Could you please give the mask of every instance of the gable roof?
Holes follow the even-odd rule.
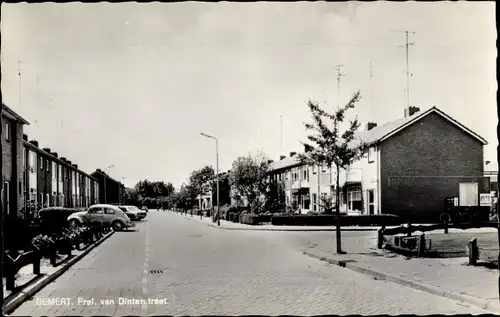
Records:
[[[486,140],[463,125],[436,107],[433,107],[423,112],[418,112],[411,116],[399,119],[374,128],[368,131],[359,131],[357,134],[357,139],[369,144],[378,143],[382,142],[397,133],[432,113],[436,113],[437,114],[469,135],[476,139],[484,145],[487,144]]]
[[[6,105],[2,103],[2,114],[11,119],[21,123],[24,124],[29,125],[29,122],[22,117]]]
[[[300,161],[295,156],[291,157],[287,157],[281,160],[273,162],[269,165],[268,170],[271,171],[292,167],[301,165]]]

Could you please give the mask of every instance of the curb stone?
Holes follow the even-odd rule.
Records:
[[[4,303],[3,308],[3,313],[6,315],[12,312],[28,299],[32,297],[39,291],[47,285],[52,282],[64,273],[72,266],[86,255],[96,247],[102,243],[112,235],[116,232],[113,230],[101,238],[101,239],[90,245],[80,254],[72,258],[67,262],[62,265],[58,270],[51,274],[43,276],[42,278],[28,289],[21,291],[13,298],[7,302]]]
[[[209,223],[204,223],[205,225],[216,228],[225,230],[246,231],[276,231],[285,232],[289,231],[302,232],[332,232],[337,230],[333,228],[310,229],[306,229],[307,227],[303,229],[298,229],[294,228],[292,229],[278,228],[280,227],[272,228],[236,228],[220,227],[216,225]],[[340,231],[377,231],[378,229],[377,227],[371,228],[365,228],[347,227],[343,227]],[[189,217],[183,217],[189,220],[196,220]]]
[[[496,313],[500,313],[500,303],[487,300],[452,291],[444,290],[441,288],[418,282],[409,280],[389,274],[379,272],[354,264],[348,260],[337,260],[322,256],[317,255],[305,250],[301,250],[302,253],[310,257],[352,270],[366,275],[370,275],[379,280],[384,280],[435,295],[466,303]]]

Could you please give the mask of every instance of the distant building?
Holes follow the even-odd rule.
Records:
[[[483,147],[486,141],[436,107],[423,112],[413,106],[410,111],[405,111],[404,118],[379,126],[373,123],[367,124],[365,130],[357,132],[357,139],[362,140],[370,146],[361,160],[339,173],[341,211],[351,214],[395,214],[414,221],[438,221],[445,207],[445,198],[457,197],[461,206],[478,206],[480,193],[488,193],[490,189],[483,173]],[[296,158],[296,153],[292,152],[289,157],[282,156],[280,160],[270,164],[270,179],[282,184],[285,191],[288,205],[296,204],[302,214],[311,211],[321,211],[320,196],[330,195],[335,198],[336,171],[328,166],[303,166]]]
[[[49,148],[40,148],[38,141],[34,140],[28,141],[28,136],[23,134],[23,178],[26,185],[24,189],[25,201],[37,204],[39,206],[60,206],[74,208],[86,208],[93,204],[98,203],[94,194],[96,190],[98,180],[79,169],[77,164],[74,164]]]
[[[209,183],[205,184],[203,191],[203,194],[198,196],[198,208],[201,210],[208,210],[212,208],[217,206],[217,199],[216,182],[214,181],[211,187]],[[225,173],[219,173],[219,206],[222,206],[231,204],[230,190],[231,190],[229,183],[229,172]]]
[[[97,181],[99,185],[100,190],[97,196],[100,202],[100,203],[117,205],[121,205],[125,204],[125,186],[120,182],[112,178],[100,169],[98,169],[91,174]]]

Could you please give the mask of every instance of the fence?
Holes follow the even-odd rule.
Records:
[[[84,249],[101,238],[105,234],[111,231],[110,226],[98,225],[87,229],[78,234],[76,238],[69,240],[62,238],[55,240],[53,245],[48,246],[44,248],[38,249],[34,248],[26,252],[20,253],[13,251],[5,251],[4,271],[4,276],[6,279],[6,286],[7,290],[11,291],[15,289],[15,277],[19,270],[28,265],[33,264],[33,274],[38,276],[41,274],[40,269],[40,265],[41,259],[45,257],[49,259],[52,266],[58,266],[61,262],[57,263],[58,252],[61,252],[71,258],[73,249],[80,251]]]
[[[385,228],[385,226],[378,230],[377,248],[381,249],[384,248],[394,250],[403,253],[415,254],[420,257],[431,255],[433,253],[432,248],[432,240],[425,237],[425,232],[440,230],[447,234],[450,228],[465,230],[475,228],[498,228],[498,222],[475,222],[473,223],[462,223],[452,224],[444,223],[429,225],[413,225],[409,223],[405,226],[401,226],[393,228]],[[415,232],[422,232],[417,235],[411,235]],[[406,235],[404,236],[397,236],[399,235]]]

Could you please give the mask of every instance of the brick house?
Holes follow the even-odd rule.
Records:
[[[91,176],[95,178],[97,182],[98,188],[102,188],[96,194],[100,202],[107,204],[122,205],[125,203],[125,186],[120,182],[112,178],[100,169],[98,169],[92,173],[91,172]]]
[[[396,214],[414,221],[437,221],[445,208],[444,200],[449,197],[457,197],[461,206],[478,206],[480,194],[490,192],[483,174],[483,148],[485,140],[434,106],[422,113],[416,107],[409,110],[404,118],[379,126],[369,122],[365,130],[357,132],[357,139],[366,142],[370,147],[362,159],[340,173],[340,192],[341,210],[350,214]],[[280,161],[273,162],[270,167],[270,176],[284,185],[288,203],[297,203],[302,213],[320,210],[318,203],[319,197],[329,194],[335,196],[336,171],[331,168],[319,166],[302,166],[294,157],[293,151],[289,158],[281,157]]]
[[[86,187],[97,180],[80,169],[77,164],[75,164],[63,157],[59,157],[58,153],[53,151],[49,148],[39,148],[38,141],[34,140],[28,141],[28,135],[23,135],[24,158],[23,163],[23,175],[26,186],[24,191],[25,197],[25,201],[35,203],[39,206],[60,206],[78,208],[85,208],[93,204],[91,194],[92,187]]]
[[[2,156],[3,161],[2,168],[2,176],[3,186],[2,191],[3,205],[3,209],[7,217],[20,217],[24,203],[24,197],[22,193],[24,186],[24,181],[22,177],[22,163],[23,143],[22,138],[24,125],[28,125],[30,123],[23,118],[3,103],[2,106]]]

